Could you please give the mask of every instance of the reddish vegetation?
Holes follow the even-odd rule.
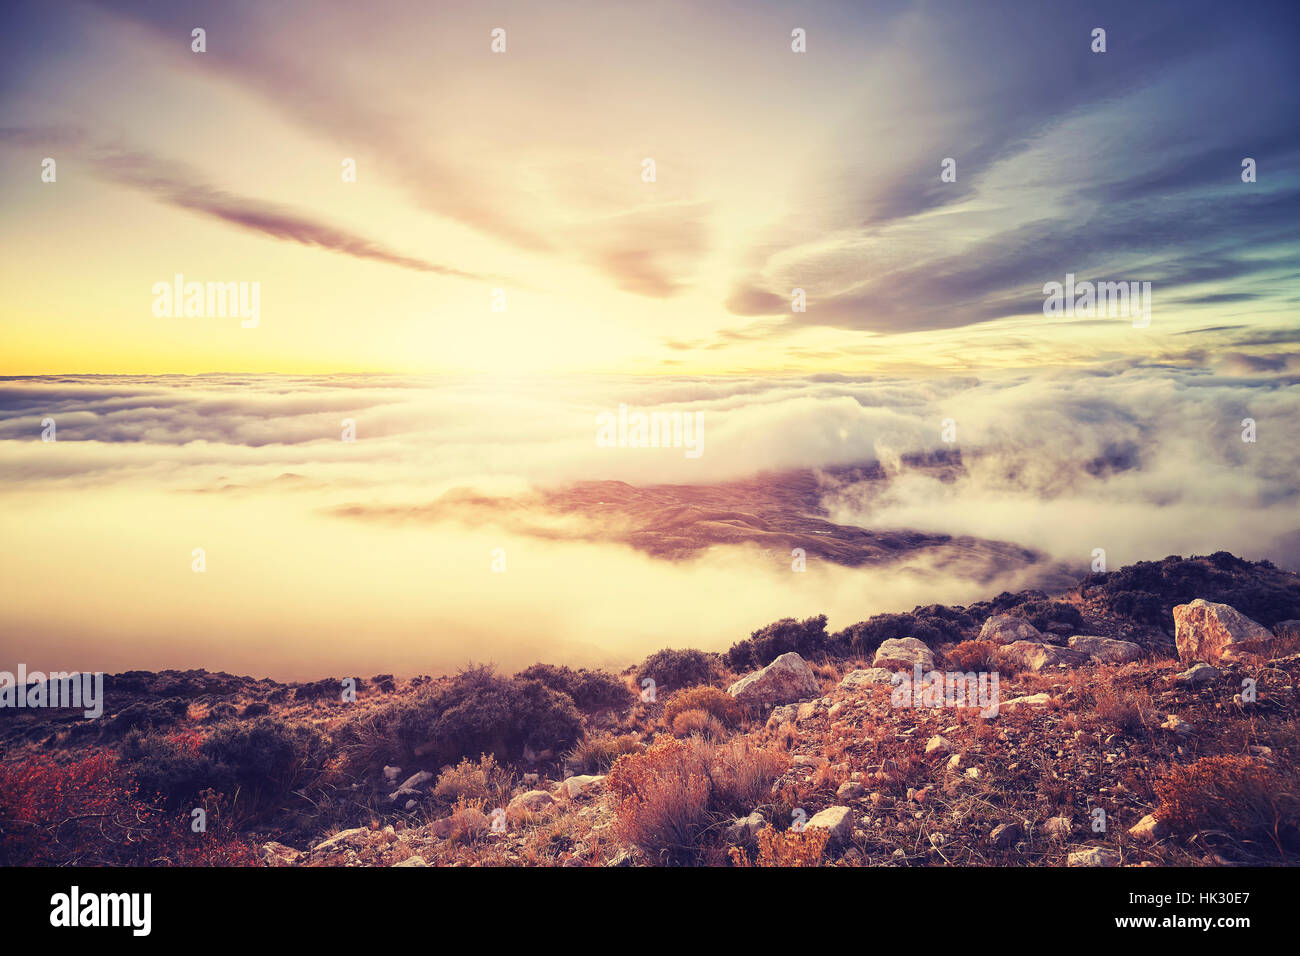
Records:
[[[140,799],[128,774],[123,771],[115,754],[103,751],[60,763],[49,757],[31,757],[18,762],[0,764],[0,865],[144,865],[223,866],[251,865],[258,862],[256,848],[234,836],[222,815],[222,802],[214,797],[205,804],[207,833],[192,834],[190,814],[169,814],[153,803]]]

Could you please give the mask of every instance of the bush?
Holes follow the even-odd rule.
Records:
[[[615,736],[608,732],[588,734],[565,756],[566,764],[576,773],[585,774],[604,774],[608,772],[617,758],[627,753],[639,753],[644,751],[645,747],[635,735],[627,734]]]
[[[437,765],[491,753],[504,760],[519,758],[526,746],[536,751],[565,749],[575,742],[583,724],[572,698],[537,681],[498,676],[490,666],[470,666],[448,681],[424,687],[410,698],[387,705],[349,730],[347,740],[350,745],[361,738],[368,761],[417,761],[423,758]],[[378,742],[387,741],[387,756],[380,756]]]
[[[1154,708],[1149,693],[1139,692],[1126,696],[1111,686],[1103,686],[1094,691],[1094,701],[1095,711],[1105,724],[1115,731],[1131,735],[1135,735],[1145,731],[1154,718]]]
[[[660,738],[644,754],[619,757],[606,779],[609,789],[620,798],[615,827],[619,838],[641,849],[660,863],[679,864],[692,862],[696,858],[698,839],[711,822],[709,812],[710,784],[704,768],[684,743],[670,738]]]
[[[1177,833],[1190,834],[1206,830],[1225,832],[1237,842],[1267,845],[1285,857],[1287,847],[1296,845],[1300,820],[1300,799],[1297,795],[1294,771],[1288,781],[1273,767],[1262,761],[1235,755],[1202,758],[1184,766],[1172,766],[1165,777],[1153,785],[1160,802],[1155,815]]]
[[[819,615],[800,622],[793,618],[785,618],[752,632],[750,638],[733,645],[727,654],[727,663],[737,672],[765,666],[783,654],[794,652],[807,659],[817,659],[825,657],[829,651],[831,642],[826,631],[826,615]]]
[[[618,707],[627,703],[633,694],[620,677],[601,670],[573,669],[568,667],[538,663],[515,675],[517,679],[536,680],[549,687],[569,695],[579,707],[585,710],[609,707]]]
[[[812,867],[820,865],[830,833],[827,829],[816,829],[797,832],[788,830],[781,832],[768,825],[760,831],[758,837],[759,850],[756,861],[751,863],[744,849],[739,847],[730,848],[730,856],[735,865],[743,867],[755,866],[762,867]]]
[[[947,658],[959,670],[966,672],[991,672],[998,669],[996,653],[997,645],[988,641],[973,640],[962,642],[947,652]]]
[[[174,813],[138,796],[136,786],[115,754],[100,752],[62,763],[45,756],[0,765],[0,865],[7,866],[219,866],[258,865],[256,848],[236,838],[224,812],[224,802],[208,792],[193,807]],[[207,832],[196,834],[190,828],[190,810],[201,805],[207,813]]]
[[[619,799],[615,830],[621,839],[638,847],[662,864],[694,863],[700,856],[702,836],[721,820],[751,810],[770,795],[771,786],[788,765],[786,756],[777,751],[752,749],[745,740],[714,744],[697,737],[685,741],[663,736],[643,753],[618,758],[607,777],[607,786]]]
[[[678,689],[712,682],[717,675],[716,656],[695,649],[673,649],[665,648],[647,657],[638,668],[636,676],[639,683],[648,678],[654,681],[659,690]]]
[[[1054,624],[1063,624],[1077,630],[1083,626],[1082,615],[1076,606],[1066,602],[1045,600],[1027,602],[1011,609],[1008,613],[1025,619],[1036,628],[1045,632]]]
[[[725,691],[712,687],[699,686],[676,692],[671,695],[665,703],[663,716],[666,723],[671,727],[677,715],[686,710],[701,710],[711,715],[726,726],[735,726],[741,721],[742,709],[738,701]]]
[[[143,734],[135,731],[124,740],[121,754],[144,795],[158,795],[168,809],[194,805],[200,793],[210,789],[226,795],[240,812],[255,818],[280,809],[288,794],[313,782],[323,771],[329,756],[329,739],[311,725],[262,717],[251,723],[231,723],[218,726],[206,739],[196,734]]]
[[[438,799],[450,804],[478,801],[483,805],[504,807],[509,800],[514,781],[513,774],[498,765],[494,757],[489,754],[484,754],[476,761],[466,758],[453,768],[447,770],[440,775],[433,789],[433,795]]]
[[[726,736],[726,728],[718,719],[706,711],[697,709],[683,710],[676,714],[670,725],[674,736],[679,737],[701,736],[711,740],[717,740]]]
[[[836,639],[847,646],[853,654],[864,656],[872,655],[885,640],[910,637],[915,624],[915,618],[910,614],[881,614],[853,625],[836,635]]]

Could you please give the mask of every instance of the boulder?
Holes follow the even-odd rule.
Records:
[[[1274,635],[1269,630],[1228,605],[1210,602],[1198,598],[1187,604],[1175,606],[1173,612],[1175,623],[1175,639],[1180,659],[1186,661],[1200,661],[1208,663],[1241,661],[1266,650],[1274,642]]]
[[[571,799],[576,799],[588,794],[602,786],[605,779],[605,775],[581,775],[567,778],[564,783],[567,793]]]
[[[839,685],[841,689],[854,690],[879,684],[890,685],[894,672],[888,669],[879,667],[854,670],[844,676]]]
[[[930,648],[918,639],[909,637],[905,638],[884,640],[878,649],[873,662],[873,668],[879,669],[890,668],[894,670],[905,669],[911,671],[918,665],[923,673],[934,669],[934,655]]]
[[[821,829],[829,831],[832,842],[845,842],[851,837],[853,826],[853,811],[848,806],[834,806],[823,810],[814,815],[806,824],[806,830]]]
[[[820,694],[820,685],[808,664],[796,652],[789,652],[779,656],[765,667],[740,679],[728,688],[728,693],[742,703],[759,705],[784,704],[802,700]]]
[[[1046,642],[1046,638],[1041,632],[1025,619],[1005,614],[996,614],[986,620],[977,639],[1000,645],[1010,644],[1020,641]]]
[[[1058,666],[1075,667],[1088,663],[1090,659],[1084,652],[1054,645],[1022,640],[999,647],[997,653],[998,662],[1004,666],[1015,664],[1022,668],[1036,672],[1048,667]]]
[[[1098,636],[1076,635],[1068,639],[1069,648],[1086,654],[1099,663],[1127,663],[1140,659],[1143,652],[1141,646],[1135,643]]]
[[[396,867],[427,867],[428,863],[423,857],[417,854],[407,858],[392,865]]]

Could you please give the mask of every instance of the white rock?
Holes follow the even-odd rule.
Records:
[[[1130,829],[1129,833],[1134,839],[1144,842],[1155,842],[1168,835],[1168,825],[1158,820],[1154,814],[1148,814]]]
[[[787,704],[820,694],[820,686],[810,667],[798,653],[789,652],[779,656],[765,667],[740,679],[729,687],[728,692],[739,701],[758,705]]]
[[[1068,647],[1086,654],[1099,663],[1126,663],[1139,660],[1143,652],[1141,646],[1135,643],[1098,636],[1076,635],[1068,639]]]
[[[329,852],[351,846],[363,845],[369,841],[371,831],[363,827],[344,830],[321,842],[312,849],[312,853],[323,852]]]
[[[934,655],[930,648],[918,639],[909,637],[898,639],[890,639],[883,642],[878,649],[873,661],[873,668],[880,669],[890,668],[912,670],[918,665],[923,673],[934,669]]]
[[[571,799],[576,799],[593,791],[600,788],[604,783],[605,775],[582,775],[567,778],[564,783],[568,794]]]
[[[996,614],[987,619],[981,629],[978,639],[1000,645],[1010,644],[1019,641],[1029,641],[1043,643],[1047,640],[1042,633],[1025,619],[1007,614]]]
[[[853,821],[852,810],[846,806],[835,806],[823,810],[814,815],[806,824],[806,829],[824,829],[830,832],[831,840],[841,842],[846,841],[850,838],[853,827]]]
[[[857,669],[850,672],[843,677],[839,685],[842,689],[851,690],[856,690],[876,685],[887,685],[891,684],[894,672],[886,668],[874,667],[863,669]]]
[[[392,785],[396,783],[398,776],[401,772],[401,768],[396,766],[390,766],[386,765],[383,769],[383,778],[388,785]]]
[[[507,806],[507,812],[522,811],[536,813],[555,805],[555,801],[551,794],[543,790],[530,790],[514,797]]]
[[[1120,865],[1120,855],[1117,851],[1107,848],[1094,846],[1070,852],[1067,859],[1067,865],[1073,867],[1113,867]]]
[[[1175,638],[1180,660],[1213,663],[1220,661],[1242,661],[1273,644],[1273,633],[1228,605],[1210,602],[1198,598],[1187,604],[1175,606],[1173,612],[1175,623]]]
[[[951,750],[951,744],[947,739],[940,735],[935,735],[928,740],[925,749],[925,754],[928,756],[947,753]]]

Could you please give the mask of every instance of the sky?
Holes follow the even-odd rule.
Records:
[[[442,671],[472,660],[624,665],[666,645],[721,650],[776,618],[827,613],[833,628],[919,604],[973,602],[1065,570],[1080,576],[1103,548],[1110,566],[1222,549],[1300,569],[1300,58],[1300,8],[1292,3],[1128,2],[498,3],[13,1],[0,10],[0,630],[0,659],[49,670],[202,667],[290,679]],[[832,522],[967,537],[992,545],[977,556],[847,568],[809,554],[806,574],[758,548],[717,546],[684,560],[661,560],[612,539],[584,516],[539,512],[537,492],[594,480],[705,485],[811,468]],[[622,405],[702,415],[702,450],[603,447],[593,424]],[[257,289],[257,316],[169,313],[157,300],[176,278]],[[1047,289],[1074,281],[1134,284],[1149,312],[1047,310]],[[501,517],[485,519],[429,505],[462,494],[500,497]],[[963,468],[948,481],[907,464],[910,455],[958,452]],[[878,464],[883,482],[841,481],[839,467]],[[1002,547],[1032,549],[1033,562],[988,566]]]
[[[0,373],[400,372],[551,373],[947,372],[1229,352],[1270,359],[1295,346],[1300,228],[1300,63],[1294,55],[1300,17],[1293,4],[1253,4],[1250,16],[1220,3],[474,3],[123,2],[7,3],[1,48],[0,197],[6,220],[0,243]],[[1066,278],[1152,282],[1150,326],[1109,318],[1043,315],[1043,285]],[[259,283],[260,320],[254,329],[222,317],[157,317],[153,288],[179,274],[191,281]],[[1256,182],[1242,183],[1241,161],[1255,159]],[[1092,52],[1094,28],[1106,29],[1106,52]],[[205,29],[206,52],[191,50],[193,28]],[[55,159],[56,181],[42,182],[43,159]],[[943,160],[955,160],[956,181],[941,181]],[[505,52],[492,52],[493,29],[505,30]],[[343,181],[343,160],[356,160],[356,182]],[[793,30],[804,30],[806,53],[792,51]],[[804,289],[806,311],[792,310],[793,289]]]

